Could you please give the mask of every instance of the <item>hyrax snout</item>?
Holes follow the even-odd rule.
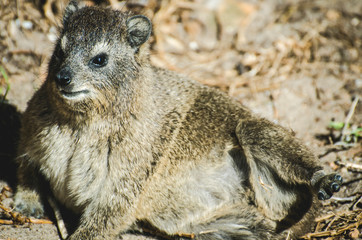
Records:
[[[56,82],[60,88],[64,88],[68,86],[72,81],[72,74],[69,67],[67,66],[63,68],[56,74]]]
[[[147,41],[152,31],[151,21],[146,17],[99,7],[80,7],[76,1],[71,1],[65,11],[62,30],[50,61],[47,79],[30,101],[23,117],[20,144],[18,152],[18,171],[19,185],[15,201],[17,210],[30,214],[41,215],[43,211],[38,199],[47,199],[56,211],[56,216],[74,215],[79,217],[77,223],[66,221],[70,240],[91,239],[114,239],[120,234],[133,230],[139,230],[146,226],[171,237],[193,236],[197,239],[275,239],[283,237],[287,230],[293,237],[305,230],[316,209],[316,195],[325,200],[339,189],[342,180],[338,174],[325,174],[314,155],[289,131],[267,120],[254,115],[239,103],[219,91],[202,85],[181,75],[150,65]]]

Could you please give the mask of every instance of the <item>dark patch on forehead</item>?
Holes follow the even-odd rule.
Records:
[[[111,40],[111,38],[118,38],[122,36],[125,31],[126,25],[125,27],[126,20],[130,14],[106,8],[90,7],[86,7],[79,10],[72,15],[69,20],[64,27],[62,35],[66,33],[68,40],[74,43],[94,43],[100,40],[105,38]]]

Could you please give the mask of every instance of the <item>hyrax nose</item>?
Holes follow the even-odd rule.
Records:
[[[56,81],[58,85],[64,87],[70,84],[72,80],[71,72],[69,67],[63,67],[56,75]]]

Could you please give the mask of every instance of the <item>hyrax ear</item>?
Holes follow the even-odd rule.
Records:
[[[126,24],[127,26],[128,41],[132,47],[138,47],[142,44],[147,41],[151,33],[152,29],[152,25],[150,20],[146,17],[142,15],[138,15],[131,17],[128,19]]]
[[[68,24],[67,23],[70,18],[73,14],[75,12],[79,9],[78,1],[76,0],[71,0],[67,6],[64,12],[63,20],[63,24],[64,26]]]

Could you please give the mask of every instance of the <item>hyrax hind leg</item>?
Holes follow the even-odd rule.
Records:
[[[297,221],[309,210],[313,200],[313,193],[317,192],[320,199],[330,198],[333,193],[339,190],[342,179],[338,174],[325,175],[315,156],[297,139],[287,130],[265,119],[252,119],[241,120],[236,129],[236,133],[237,137],[246,157],[246,160],[250,168],[250,174],[249,178],[250,184],[255,193],[255,201],[259,209],[269,218],[278,221],[284,220],[288,217]]]

